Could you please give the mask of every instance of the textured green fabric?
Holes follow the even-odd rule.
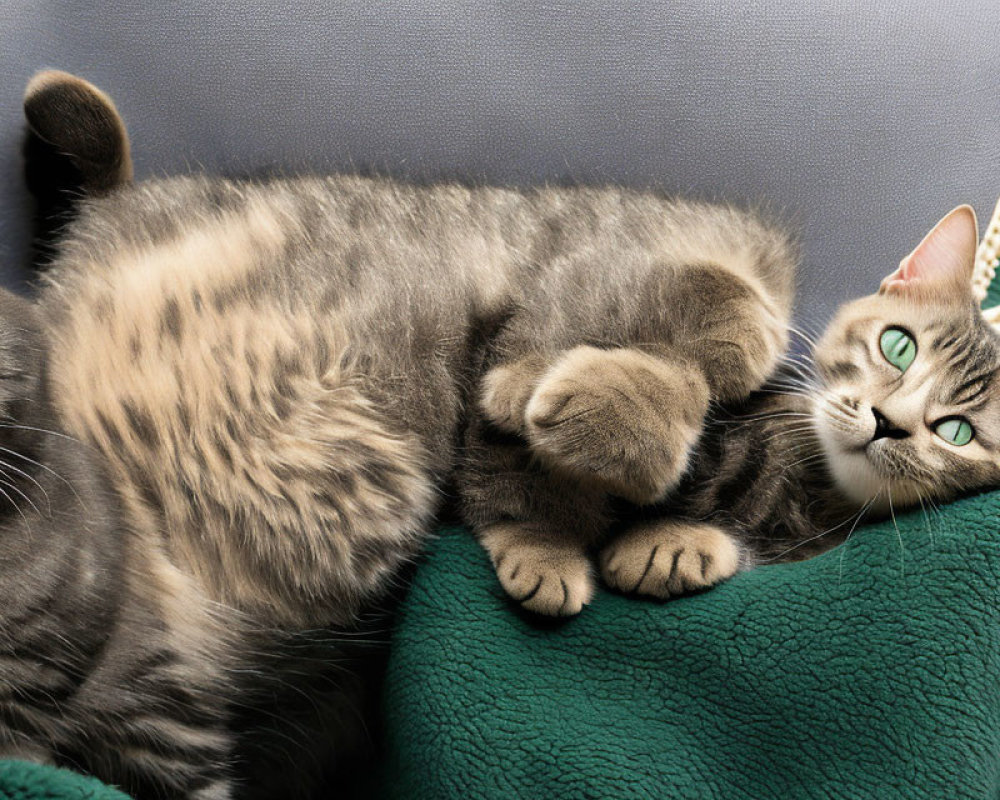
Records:
[[[421,566],[397,624],[385,696],[388,736],[382,795],[386,798],[660,798],[790,799],[805,798],[1000,798],[1000,534],[1000,492],[955,503],[936,516],[909,515],[892,524],[860,528],[845,547],[804,563],[761,568],[702,595],[659,604],[601,592],[582,616],[564,623],[539,624],[518,614],[503,596],[487,560],[468,533],[445,531]],[[126,800],[125,794],[60,769],[0,761],[0,800]]]
[[[1000,492],[957,502],[930,519],[917,512],[888,523],[858,529],[845,546],[810,561],[759,568],[701,595],[660,603],[600,592],[581,616],[563,623],[538,625],[512,609],[477,543],[464,531],[445,532],[421,565],[397,624],[385,695],[388,735],[384,798],[462,798],[753,798],[791,800],[802,798],[954,799],[1000,796]]]
[[[987,291],[987,296],[983,302],[982,306],[987,309],[995,306],[1000,305],[1000,281],[996,280],[993,280]]]
[[[128,796],[117,790],[104,785],[95,779],[83,776],[64,770],[17,761],[0,761],[0,800],[129,800]]]

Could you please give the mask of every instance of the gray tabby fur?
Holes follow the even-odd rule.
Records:
[[[146,798],[223,798],[262,790],[248,760],[240,764],[236,716],[303,669],[298,636],[317,628],[348,630],[383,600],[403,566],[420,552],[446,488],[454,488],[462,515],[490,553],[504,588],[527,608],[547,615],[579,612],[593,591],[592,556],[609,586],[661,598],[708,586],[753,563],[795,553],[863,505],[832,483],[817,435],[783,431],[789,413],[814,418],[818,388],[793,396],[756,394],[786,351],[796,251],[780,228],[747,211],[616,188],[542,188],[526,191],[447,184],[421,187],[355,175],[250,181],[193,176],[131,184],[125,131],[109,99],[79,78],[44,72],[29,85],[25,110],[38,139],[70,157],[87,197],[78,205],[33,303],[0,295],[0,388],[6,420],[3,526],[10,556],[0,565],[4,643],[1,751],[80,767]],[[312,736],[343,749],[358,688],[350,673],[335,680],[317,668],[327,729]],[[955,303],[948,318],[983,375],[1000,361],[996,340],[978,325],[972,303]],[[859,323],[850,316],[830,333],[826,376],[873,368],[841,340]],[[996,469],[983,462],[961,490],[996,482]]]

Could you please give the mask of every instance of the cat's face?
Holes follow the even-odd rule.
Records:
[[[843,493],[857,503],[872,501],[880,512],[912,505],[926,499],[944,500],[964,491],[1000,485],[1000,337],[985,323],[972,296],[970,282],[977,238],[975,218],[970,208],[963,207],[950,213],[884,282],[877,294],[849,303],[839,311],[816,348],[815,360],[822,383],[814,401],[814,423],[831,473]]]

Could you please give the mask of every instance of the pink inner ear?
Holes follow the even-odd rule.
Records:
[[[903,291],[920,286],[937,289],[954,288],[971,291],[970,284],[978,238],[978,230],[974,210],[967,204],[953,210],[940,221],[908,256],[902,260],[897,270],[885,278],[881,287],[882,291]]]

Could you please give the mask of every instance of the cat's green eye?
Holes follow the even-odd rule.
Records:
[[[902,372],[905,372],[915,359],[917,352],[916,342],[909,333],[900,328],[890,327],[883,332],[880,338],[880,349],[886,360]]]
[[[957,446],[962,446],[969,443],[974,438],[974,431],[971,425],[967,420],[960,418],[949,418],[938,423],[935,427],[935,433],[947,442]]]

